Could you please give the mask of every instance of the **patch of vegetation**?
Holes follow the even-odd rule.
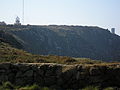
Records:
[[[21,90],[41,90],[40,86],[39,86],[35,84],[31,86],[29,86],[18,88]]]
[[[83,90],[99,90],[99,87],[95,86],[89,86],[82,89]]]
[[[109,87],[102,90],[120,90],[116,88],[116,89],[112,87]]]
[[[29,86],[30,85],[26,86],[16,86],[9,82],[5,82],[1,84],[3,85],[0,86],[0,90],[56,90],[58,89],[47,87],[42,87],[36,84],[31,85]],[[78,89],[81,90],[119,90],[119,88],[108,87],[108,88],[101,89],[97,86],[88,86],[82,89]],[[75,90],[73,89],[65,89],[68,90]],[[62,88],[59,90],[64,90]]]
[[[20,87],[22,86],[16,86],[12,84],[10,82],[6,82],[4,83],[0,86],[0,90],[53,90],[47,87],[40,87],[39,85],[33,84],[35,85]]]
[[[22,50],[14,48],[8,44],[1,42],[0,45],[0,63],[8,62],[15,63],[51,63],[66,64],[89,64],[102,63],[102,61],[97,61],[85,58],[75,58],[64,56],[46,55],[48,56],[38,55],[34,55]]]
[[[10,82],[6,82],[1,85],[3,86],[0,86],[0,90],[11,90],[16,89],[13,87],[15,86],[10,83]]]

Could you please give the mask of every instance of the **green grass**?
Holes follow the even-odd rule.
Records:
[[[10,82],[6,82],[1,85],[3,86],[0,86],[0,90],[14,90],[15,88],[13,87],[15,86],[10,83]]]
[[[95,86],[89,86],[82,89],[83,90],[99,90],[99,87]]]
[[[102,90],[120,90],[118,89],[114,89],[113,87],[109,87]]]
[[[88,58],[75,58],[64,56],[46,55],[48,56],[38,55],[34,55],[22,50],[11,47],[9,44],[4,43],[0,43],[0,63],[8,62],[15,63],[50,63],[65,64],[93,64],[102,63],[102,61],[98,61],[92,60]]]
[[[23,87],[19,88],[19,90],[41,90],[41,89],[38,85],[34,84],[35,85]]]
[[[22,87],[20,86],[16,86],[12,84],[9,82],[5,82],[0,86],[0,90],[53,90],[47,87],[41,87],[38,85],[34,84],[30,86],[26,86]]]
[[[1,84],[3,85],[0,86],[0,90],[56,90],[58,89],[47,87],[42,87],[36,84],[31,85],[29,86],[30,85],[26,86],[16,86],[9,82],[5,82]],[[88,86],[82,89],[77,89],[80,90],[119,90],[119,88],[114,89],[113,87],[109,87],[101,89],[97,86]],[[68,90],[75,90],[73,89],[65,89]],[[63,88],[59,89],[62,90],[62,89]]]

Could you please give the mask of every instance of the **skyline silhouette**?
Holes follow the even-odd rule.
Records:
[[[116,33],[120,35],[120,4],[120,0],[81,0],[25,0],[25,9],[24,22],[25,24],[42,25],[49,25],[53,24],[62,25],[74,25],[93,26],[98,26],[107,29],[108,27],[109,31],[111,28],[116,28]],[[1,8],[0,10],[1,14],[0,17],[0,21],[4,21],[9,24],[14,23],[16,16],[19,16],[22,23],[23,15],[22,17],[23,10],[22,3],[23,5],[23,0],[14,0],[10,1],[6,0],[2,0],[0,4]]]

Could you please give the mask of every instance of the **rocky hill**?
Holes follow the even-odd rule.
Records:
[[[118,62],[107,62],[97,61],[89,59],[88,58],[100,59],[107,60],[105,61],[114,60],[112,61],[118,60],[119,62],[119,45],[120,37],[114,34],[112,34],[107,30],[96,27],[91,27],[71,26],[14,26],[10,25],[6,26],[0,26],[0,88],[2,90],[6,90],[1,88],[6,88],[7,85],[10,89],[12,85],[8,83],[4,85],[3,83],[8,81],[13,84],[14,88],[32,85],[36,84],[37,85],[41,87],[48,87],[52,89],[50,90],[64,90],[68,89],[73,90],[85,90],[81,88],[84,88],[88,86],[92,87],[96,87],[99,89],[87,89],[90,90],[108,90],[110,89],[103,89],[109,87],[113,88],[111,89],[110,90],[119,90],[120,86],[120,63]],[[76,57],[87,57],[87,58],[83,58],[67,57],[70,56],[75,56],[76,54]],[[47,54],[55,54],[62,55],[64,56],[46,55]],[[46,54],[44,55],[33,55],[36,53],[37,54]],[[34,54],[31,54],[25,51],[28,51],[34,53]]]
[[[109,61],[119,61],[120,59],[120,37],[117,35],[110,33],[110,31],[98,27],[76,26],[59,26],[55,25],[47,26],[29,26],[31,25],[25,26],[15,26],[10,25],[6,26],[0,26],[0,30],[4,31],[11,34],[23,47],[22,48],[27,51],[34,54],[49,55],[69,56],[74,57],[82,57],[100,60]]]

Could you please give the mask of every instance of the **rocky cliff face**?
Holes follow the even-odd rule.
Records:
[[[24,49],[25,50],[32,53],[36,54],[40,54],[45,55],[51,54],[63,56],[79,57],[83,57],[88,58],[101,60],[110,61],[115,61],[120,60],[120,37],[116,35],[111,33],[107,30],[100,28],[96,27],[92,27],[74,26],[57,26],[53,25],[55,26],[20,26],[22,27],[9,26],[9,28],[2,28],[2,30],[6,29],[5,30],[13,35],[22,45]]]
[[[16,85],[31,85],[35,83],[41,86],[45,86],[57,88],[66,89],[77,89],[85,87],[91,85],[103,87],[120,87],[120,77],[119,79],[120,73],[120,63],[116,64],[98,65],[69,65],[51,64],[15,64],[5,63],[1,63],[0,66],[0,83],[7,81],[9,81],[12,83]]]

